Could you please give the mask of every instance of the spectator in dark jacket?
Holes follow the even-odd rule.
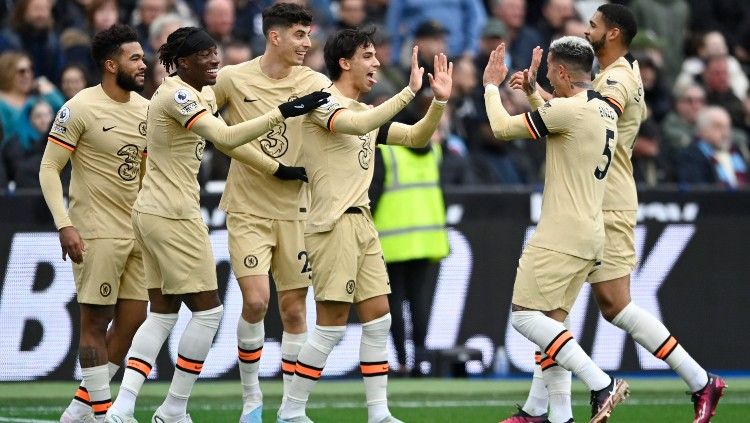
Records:
[[[702,110],[698,117],[697,124],[697,132],[698,138],[695,143],[681,152],[678,164],[678,179],[680,183],[691,184],[707,184],[723,186],[732,189],[748,186],[748,164],[731,140],[731,124],[730,117],[726,110],[715,106],[710,106]]]

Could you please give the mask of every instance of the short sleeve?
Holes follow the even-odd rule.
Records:
[[[623,113],[630,97],[629,93],[637,89],[637,84],[632,75],[622,68],[616,68],[609,71],[603,76],[604,80],[600,87],[599,92],[605,99],[616,111],[618,115]]]
[[[86,120],[87,109],[77,101],[71,100],[64,104],[57,113],[48,136],[48,141],[56,144],[72,152],[76,149],[79,140],[85,132],[87,127]]]
[[[556,98],[547,102],[535,111],[525,113],[524,118],[528,127],[529,131],[535,139],[551,134],[565,132],[573,116],[572,110],[576,108],[563,98]]]
[[[330,131],[338,113],[345,108],[335,96],[331,95],[325,104],[313,110],[307,115],[309,120],[314,123],[329,130]]]
[[[203,105],[195,92],[182,87],[177,87],[164,93],[165,96],[170,96],[170,98],[162,98],[160,102],[165,113],[179,122],[183,127],[190,129],[194,125],[196,121],[209,112]]]

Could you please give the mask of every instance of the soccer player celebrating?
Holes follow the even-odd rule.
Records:
[[[310,280],[311,269],[304,243],[304,227],[308,206],[308,193],[301,181],[282,181],[237,160],[232,160],[220,206],[226,212],[231,264],[243,297],[242,313],[237,322],[238,358],[243,394],[243,409],[240,420],[244,423],[260,423],[262,415],[262,395],[258,379],[258,374],[265,334],[263,322],[270,298],[269,269],[273,272],[283,330],[281,338],[282,366],[285,391],[293,374],[298,353],[306,337],[306,311],[305,302]],[[230,125],[263,115],[276,104],[329,87],[331,83],[327,77],[301,64],[311,44],[310,37],[312,13],[300,5],[289,3],[278,3],[264,10],[262,17],[266,46],[264,54],[248,62],[222,68],[213,89],[219,108],[225,108],[225,117]],[[303,140],[298,118],[279,122],[252,144],[253,149],[292,167],[298,163]]]
[[[332,349],[344,335],[351,305],[355,304],[362,327],[360,358],[370,423],[400,422],[389,412],[386,395],[388,366],[386,345],[391,321],[387,297],[390,292],[387,274],[377,233],[372,220],[367,193],[372,178],[375,143],[382,142],[417,147],[424,147],[437,126],[451,91],[452,66],[444,55],[435,58],[435,74],[428,77],[435,97],[424,117],[412,126],[389,122],[393,115],[405,106],[421,87],[424,69],[417,66],[417,48],[413,51],[409,87],[374,109],[357,101],[360,94],[370,91],[376,82],[374,77],[379,66],[372,40],[372,31],[346,29],[334,34],[326,43],[324,50],[326,66],[334,82],[328,90],[333,94],[328,103],[307,115],[302,124],[306,135],[303,150],[303,158],[310,177],[311,202],[305,240],[313,270],[313,284],[317,309],[317,324],[300,351],[291,385],[278,413],[278,422],[311,422],[304,412],[308,397],[320,376]]]
[[[50,131],[39,174],[42,192],[59,231],[63,259],[69,256],[72,262],[80,313],[79,359],[84,378],[73,399],[61,417],[60,422],[81,422],[102,421],[111,403],[109,381],[122,362],[136,331],[146,317],[147,296],[140,248],[135,241],[130,216],[141,183],[141,163],[146,151],[145,125],[148,101],[133,91],[143,90],[145,72],[144,53],[134,30],[126,25],[117,25],[95,35],[92,44],[92,54],[102,73],[102,84],[82,90],[61,108]],[[73,169],[69,190],[70,204],[67,211],[64,203],[60,172],[70,159]]]
[[[586,278],[601,258],[604,239],[602,208],[606,179],[617,137],[616,114],[612,108],[592,87],[590,76],[594,52],[584,39],[576,37],[562,37],[551,44],[548,59],[548,77],[558,97],[544,104],[540,95],[535,93],[529,99],[535,111],[511,117],[502,106],[498,86],[507,76],[507,67],[504,63],[505,45],[501,44],[492,52],[484,74],[485,100],[492,129],[497,138],[508,140],[526,136],[536,140],[547,135],[547,162],[541,219],[519,261],[512,300],[512,324],[517,331],[539,346],[549,358],[577,375],[592,391],[592,422],[605,422],[614,408],[628,395],[627,382],[609,377],[588,357],[562,323],[569,312]],[[552,415],[556,422],[572,422],[572,415]],[[534,57],[539,60],[542,51],[535,51]]]
[[[167,398],[154,414],[152,421],[162,423],[191,422],[185,410],[192,386],[200,373],[223,314],[223,307],[218,297],[215,264],[207,229],[201,218],[197,174],[207,138],[251,164],[282,178],[306,178],[302,168],[288,168],[250,148],[244,150],[237,148],[267,131],[285,118],[303,114],[325,101],[327,93],[317,93],[284,103],[255,119],[229,127],[216,117],[217,109],[210,85],[215,84],[219,61],[216,43],[204,30],[186,26],[172,33],[159,50],[160,61],[168,71],[175,70],[162,84],[152,98],[147,117],[149,154],[148,169],[133,209],[132,223],[136,238],[143,249],[144,266],[151,305],[151,313],[135,335],[120,393],[107,415],[107,422],[134,422],[133,409],[138,392],[151,369],[158,353],[177,320],[181,303],[185,303],[193,314],[179,342],[177,363]]]
[[[604,318],[630,334],[640,345],[665,362],[685,381],[692,393],[695,414],[694,423],[706,423],[713,416],[726,385],[722,378],[706,372],[682,347],[663,324],[651,314],[631,301],[630,292],[630,275],[636,266],[635,237],[636,213],[638,204],[635,184],[632,173],[631,155],[640,123],[646,117],[646,107],[638,63],[628,51],[630,43],[637,31],[636,21],[631,11],[622,5],[606,4],[599,7],[592,17],[586,36],[593,48],[601,68],[593,82],[594,86],[614,108],[619,117],[617,123],[619,135],[611,166],[603,203],[605,231],[603,265],[588,277]],[[518,423],[544,421],[548,405],[546,388],[539,377],[534,377],[527,402],[515,417]],[[534,74],[536,69],[530,69],[524,82],[523,75],[515,74],[512,84],[525,90],[530,95],[536,86]],[[544,371],[543,375],[547,386],[560,384],[555,379],[566,378],[563,374],[553,376]],[[550,413],[556,405],[550,398]],[[541,370],[535,369],[535,375]]]

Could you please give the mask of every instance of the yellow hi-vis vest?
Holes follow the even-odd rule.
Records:
[[[399,262],[416,259],[429,259],[438,260],[448,256],[449,246],[446,226],[446,212],[442,193],[439,183],[439,166],[441,159],[441,149],[433,147],[429,154],[416,154],[406,147],[382,144],[377,147],[381,149],[385,170],[384,191],[377,204],[374,222],[378,231],[386,263]]]

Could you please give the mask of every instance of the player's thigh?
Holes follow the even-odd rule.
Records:
[[[144,227],[144,224],[149,222],[143,222],[143,214],[133,210],[132,217],[132,221],[135,238],[137,243],[140,248],[144,271],[145,285],[147,292],[154,292],[154,290],[160,290],[163,282],[163,278],[156,258],[149,245],[147,245],[144,239],[143,232],[146,231],[150,232],[151,228]]]
[[[278,292],[310,287],[312,278],[312,267],[309,260],[309,254],[305,246],[304,229],[306,221],[275,220],[273,228],[276,235],[277,243],[271,261],[271,269],[276,287]]]
[[[546,311],[560,309],[569,312],[578,294],[586,276],[594,264],[594,260],[586,260],[573,256],[529,245],[523,252],[519,262],[514,286],[512,303],[528,309]]]
[[[635,268],[637,261],[635,248],[636,211],[604,211],[605,240],[602,265],[587,278],[590,283],[595,283],[617,279],[630,274]]]
[[[166,295],[177,295],[217,290],[217,286],[215,263],[207,228],[201,218],[191,219],[170,219],[152,215],[140,214],[140,223],[149,230],[142,232],[145,246],[154,257],[162,277],[161,292]]]
[[[238,279],[247,276],[267,276],[270,269],[273,251],[277,243],[276,236],[273,231],[273,220],[246,213],[240,213],[228,212],[227,217],[227,224],[230,259],[233,272]]]
[[[358,269],[358,247],[355,234],[346,214],[334,226],[332,230],[326,232],[306,234],[305,239],[311,265],[313,269],[312,276],[312,283],[316,301],[330,301],[350,303],[354,302],[355,281]]]
[[[112,305],[116,303],[119,294],[121,277],[123,273],[130,249],[122,248],[132,240],[127,240],[107,238],[99,238],[95,239],[84,239],[85,249],[82,263],[73,263],[73,270],[76,286],[78,303],[97,305]]]
[[[122,250],[129,251],[120,280],[120,286],[118,299],[148,301],[148,296],[144,266],[143,253],[140,245],[134,238],[125,243]]]

